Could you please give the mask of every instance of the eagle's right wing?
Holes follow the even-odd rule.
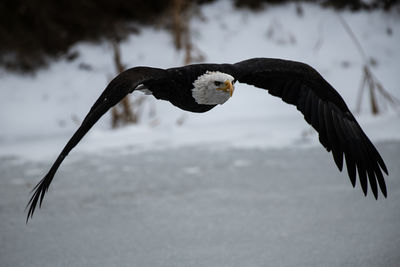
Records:
[[[60,165],[68,154],[80,141],[84,136],[92,127],[108,110],[119,102],[128,94],[134,91],[141,84],[164,78],[167,74],[165,70],[161,69],[146,67],[136,67],[127,70],[121,73],[111,81],[91,108],[80,126],[68,142],[48,172],[40,182],[34,187],[32,196],[28,204],[29,208],[27,216],[27,222],[32,216],[39,201],[39,208],[43,200],[44,196],[47,191],[54,176]]]

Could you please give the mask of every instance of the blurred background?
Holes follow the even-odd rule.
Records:
[[[0,35],[1,97],[2,101],[0,121],[3,129],[0,133],[0,142],[6,145],[32,139],[67,136],[75,130],[91,105],[106,85],[116,74],[129,67],[144,65],[165,68],[200,62],[232,63],[252,57],[275,57],[305,62],[317,69],[339,92],[356,113],[367,114],[390,113],[399,103],[397,64],[399,57],[397,46],[399,39],[397,32],[399,9],[398,1],[337,1],[332,0],[316,1],[264,1],[260,0],[244,1],[124,1],[31,1],[2,1],[0,9]],[[224,111],[220,113],[218,108],[203,116],[178,111],[168,103],[156,103],[155,99],[135,93],[127,98],[98,124],[101,130],[137,123],[142,130],[165,127],[174,129],[185,124],[198,125],[199,131],[204,130],[203,123],[212,123],[231,128],[235,121],[254,121],[248,128],[255,128],[255,136],[259,132],[260,120],[270,119],[279,122],[278,114],[301,118],[301,114],[293,114],[293,109],[264,93],[242,85]],[[303,128],[292,136],[307,135]],[[257,144],[266,144],[262,134]],[[249,138],[243,136],[244,142],[250,142]],[[239,134],[238,129],[231,129]]]
[[[400,241],[398,205],[400,201],[400,74],[400,3],[395,0],[311,0],[307,1],[293,0],[194,0],[144,1],[130,0],[20,1],[2,0],[0,6],[0,226],[0,266],[206,266],[398,266]],[[124,69],[139,66],[166,68],[204,62],[233,63],[253,57],[273,57],[304,62],[315,68],[342,96],[366,133],[377,146],[389,168],[388,187],[389,199],[376,201],[370,196],[364,198],[358,185],[353,190],[346,173],[337,171],[331,156],[319,144],[317,135],[295,108],[259,89],[238,83],[233,98],[203,115],[181,111],[169,103],[138,92],[131,94],[100,120],[61,166],[42,208],[26,226],[24,208],[29,198],[29,192],[44,174],[109,81]]]
[[[316,68],[343,96],[349,105],[357,113],[364,112],[376,114],[393,110],[399,104],[396,71],[399,54],[395,48],[399,40],[397,29],[399,14],[398,1],[337,1],[332,0],[316,1],[264,1],[260,0],[244,1],[240,0],[230,1],[87,1],[1,1],[0,53],[2,106],[0,141],[11,142],[16,139],[38,138],[70,134],[80,123],[88,109],[109,81],[118,73],[129,67],[144,65],[165,68],[200,62],[232,63],[252,57],[276,57],[305,62]],[[125,99],[99,124],[102,129],[113,128],[129,124],[145,124],[151,128],[181,126],[187,123],[197,123],[225,120],[249,120],[288,112],[292,115],[292,109],[263,93],[244,85],[224,112],[213,111],[203,117],[176,110],[168,103],[158,103],[151,97],[145,97],[139,93]]]
[[[22,72],[34,71],[48,64],[50,59],[66,58],[72,62],[80,55],[69,50],[78,42],[86,41],[97,42],[105,41],[118,42],[123,40],[133,33],[139,34],[141,26],[146,26],[171,31],[176,50],[186,48],[188,40],[184,39],[187,31],[190,36],[189,27],[190,19],[194,17],[202,18],[200,7],[216,1],[214,0],[195,0],[185,1],[181,0],[159,1],[90,1],[60,1],[56,3],[52,1],[5,1],[1,2],[1,28],[0,37],[3,41],[0,46],[1,58],[1,65],[7,69]],[[270,1],[256,0],[232,0],[231,3],[237,11],[244,10],[255,12],[260,12],[269,7],[280,5],[291,2],[296,4],[297,15],[302,16],[301,2],[314,3],[321,6],[337,10],[366,11],[381,10],[390,11],[398,2],[394,0],[379,1],[375,0],[369,1],[354,0],[350,1],[330,0],[315,1],[277,0]],[[190,57],[185,61],[193,61]]]

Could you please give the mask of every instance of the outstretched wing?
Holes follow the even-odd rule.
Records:
[[[265,89],[271,94],[280,98],[287,103],[295,105],[304,116],[305,120],[319,133],[319,141],[328,151],[332,151],[334,161],[341,172],[343,165],[343,154],[345,158],[348,174],[354,188],[356,182],[356,173],[357,171],[363,192],[367,194],[368,180],[374,196],[378,197],[377,181],[384,196],[387,196],[385,181],[381,170],[388,174],[385,164],[377,150],[363,131],[338,92],[315,70],[311,67],[302,63],[278,59],[254,58],[234,64],[237,80],[241,82]]]
[[[129,93],[133,92],[139,85],[153,82],[165,78],[167,74],[166,70],[146,67],[136,67],[125,71],[120,74],[111,81],[91,108],[80,126],[68,142],[48,172],[40,182],[32,190],[33,194],[27,206],[29,209],[27,216],[27,222],[32,216],[39,201],[39,208],[43,200],[44,196],[47,191],[54,176],[60,165],[68,154],[80,141],[83,137],[102,116],[112,107],[125,97]]]

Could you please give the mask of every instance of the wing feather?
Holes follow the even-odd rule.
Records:
[[[305,120],[310,124],[311,124],[311,120],[312,106],[312,98],[313,92],[310,90],[308,90],[308,94],[307,94],[305,106],[304,115]]]
[[[339,152],[340,150],[340,156],[336,159],[338,160],[337,164],[340,171],[342,171],[343,165],[343,157],[345,153],[346,144],[346,138],[343,133],[340,124],[340,120],[334,108],[331,110],[332,114],[333,124],[333,128],[336,134],[338,142],[339,142],[338,147]]]
[[[328,142],[327,137],[325,125],[324,110],[324,104],[322,100],[320,98],[319,100],[318,107],[318,111],[316,111],[318,115],[319,123],[320,127],[319,130],[317,130],[319,133],[319,140],[322,145],[326,148],[328,152],[331,150],[330,146]]]
[[[305,110],[305,106],[307,94],[308,91],[304,84],[301,84],[299,90],[299,92],[297,102],[296,108],[303,114],[304,114]]]
[[[27,205],[28,210],[27,221],[32,217],[38,204],[41,206],[44,197],[49,188],[54,176],[62,162],[69,153],[80,141],[92,127],[107,111],[135,89],[139,85],[154,79],[158,79],[166,75],[165,71],[161,69],[142,67],[137,67],[125,71],[120,74],[111,81],[103,92],[91,108],[80,126],[68,142],[56,160],[51,167],[49,171],[33,189],[33,193]]]
[[[387,193],[386,186],[382,171],[388,174],[387,168],[379,153],[363,131],[354,117],[351,113],[343,99],[333,87],[313,68],[303,63],[278,59],[257,58],[247,60],[234,64],[235,74],[238,81],[266,89],[273,95],[281,98],[285,102],[295,105],[300,112],[304,114],[304,118],[319,134],[319,140],[328,152],[332,152],[334,161],[341,172],[344,160],[346,164],[348,175],[354,188],[358,172],[361,188],[366,196],[368,189],[368,181],[372,192],[377,199],[378,195],[378,183],[382,193],[386,197]]]
[[[324,105],[324,114],[326,125],[327,132],[329,143],[333,144],[332,145],[332,152],[334,160],[339,170],[342,171],[343,160],[342,155],[341,146],[341,142],[339,138],[336,134],[336,131],[334,125],[333,118],[332,114],[333,110],[329,101],[328,103]]]
[[[387,193],[386,184],[385,184],[383,175],[380,168],[379,168],[377,164],[376,163],[374,167],[377,180],[382,193],[385,197],[387,197]]]
[[[311,125],[312,125],[314,129],[318,131],[320,127],[319,122],[318,112],[319,110],[319,101],[318,97],[315,96],[315,93],[312,98],[312,103],[311,110],[312,108],[311,117]]]
[[[293,88],[297,88],[300,86],[300,82],[296,80],[290,80],[287,84],[283,86],[282,96],[282,100],[285,102],[289,104],[295,104],[297,101],[299,93],[299,90],[293,90]]]

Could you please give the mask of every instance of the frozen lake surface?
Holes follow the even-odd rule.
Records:
[[[28,192],[50,166],[51,162],[26,161],[15,157],[0,158],[0,266],[234,266],[397,266],[400,261],[400,143],[388,141],[377,145],[391,172],[388,178],[388,200],[381,197],[376,202],[371,193],[365,199],[359,186],[353,189],[346,173],[338,172],[331,156],[321,148],[261,149],[202,149],[198,146],[134,153],[134,148],[127,149],[122,153],[109,150],[102,155],[98,153],[76,153],[67,160],[58,173],[41,209],[35,213],[33,220],[26,224],[24,208],[28,200]]]

